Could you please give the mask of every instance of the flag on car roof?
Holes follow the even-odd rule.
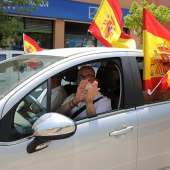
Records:
[[[98,39],[101,43],[107,47],[115,47],[132,48],[136,48],[136,44],[135,42],[129,35],[129,38],[127,33],[126,36],[123,30],[123,24],[122,20],[123,14],[120,5],[117,0],[102,0],[102,1],[96,14],[88,30],[92,35]]]
[[[44,50],[42,49],[44,48],[39,47],[38,43],[30,37],[28,35],[24,34],[23,33],[23,37],[24,51],[26,53],[30,53],[40,51]]]
[[[169,75],[170,73],[169,71],[170,67],[170,32],[164,27],[159,22],[148,10],[144,8],[143,11],[143,43],[144,59],[143,80],[144,90],[148,91],[148,89],[151,90],[157,88],[157,90],[162,90],[164,89],[163,85],[166,84],[166,74]],[[170,86],[167,84],[166,89]]]

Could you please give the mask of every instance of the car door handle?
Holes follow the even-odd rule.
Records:
[[[123,129],[119,130],[118,130],[111,132],[110,132],[109,136],[115,136],[129,133],[129,132],[133,131],[133,126],[130,126]]]

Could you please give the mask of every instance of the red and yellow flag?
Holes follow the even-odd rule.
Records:
[[[39,47],[38,43],[27,35],[25,34],[23,34],[23,38],[24,50],[25,53],[30,53],[40,51],[44,50],[40,47]]]
[[[134,49],[136,48],[136,44],[135,40],[131,38],[128,34],[124,33],[123,29],[123,25],[122,18],[123,16],[121,8],[117,0],[102,0],[102,1],[96,14],[88,30],[92,35],[98,39],[101,43],[107,47],[114,47],[129,48]]]
[[[121,28],[120,28],[122,16],[122,11],[118,2],[116,1],[118,0],[102,0],[102,1],[96,14],[88,30],[91,34],[95,37],[104,45],[108,47],[112,47],[112,43],[113,45],[119,38],[121,34]]]
[[[127,34],[123,31],[122,32],[119,38],[115,44],[113,44],[113,47],[124,48],[136,49],[136,43],[134,39],[133,39]]]
[[[165,90],[169,89],[170,85],[170,69],[164,76],[162,79],[161,84],[162,85],[161,88],[162,91],[167,91]]]
[[[162,26],[159,22],[148,10],[144,8],[143,11],[143,42],[144,62],[143,76],[144,86],[144,90],[148,90],[148,89],[152,90],[156,88],[157,86],[157,90],[161,90],[162,82],[164,75],[168,73],[169,75],[170,63],[170,32]]]

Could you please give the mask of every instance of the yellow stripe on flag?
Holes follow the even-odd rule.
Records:
[[[26,53],[38,52],[37,51],[37,49],[30,43],[26,41],[25,41],[24,45],[24,49],[26,49],[25,52]]]
[[[116,41],[119,37],[121,33],[121,30],[119,25],[116,19],[116,17],[113,10],[107,0],[104,0],[101,5],[96,14],[94,20],[96,24],[99,28],[104,39],[105,39],[111,44]]]
[[[144,29],[143,33],[145,37],[145,41],[144,46],[145,44],[146,48],[144,48],[145,57],[144,64],[145,67],[144,72],[144,80],[147,80],[154,77],[161,77],[166,73],[161,72],[157,72],[158,66],[160,67],[160,62],[162,63],[165,59],[163,58],[161,54],[163,53],[170,57],[170,51],[168,51],[169,46],[168,48],[167,44],[169,44],[170,46],[170,41],[169,41],[166,39],[161,38],[153,35],[145,30]],[[159,69],[163,69],[163,65],[162,67]]]
[[[117,42],[118,43],[113,44],[113,47],[124,48],[136,49],[136,43],[134,39],[130,39],[126,40],[126,39],[119,38]]]
[[[170,87],[170,71],[167,72],[168,76],[167,82],[169,87]]]
[[[23,34],[23,38],[24,50],[25,53],[30,53],[39,51],[43,50],[38,44],[37,42],[27,35],[25,34]]]

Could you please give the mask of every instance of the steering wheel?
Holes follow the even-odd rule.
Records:
[[[32,95],[29,95],[24,98],[24,103],[25,103],[24,107],[27,107],[23,110],[25,110],[24,113],[25,111],[27,112],[23,114],[25,115],[24,117],[32,124],[42,115],[45,113],[45,109],[44,108],[39,101],[35,99]],[[28,113],[30,112],[32,115],[31,117]]]

